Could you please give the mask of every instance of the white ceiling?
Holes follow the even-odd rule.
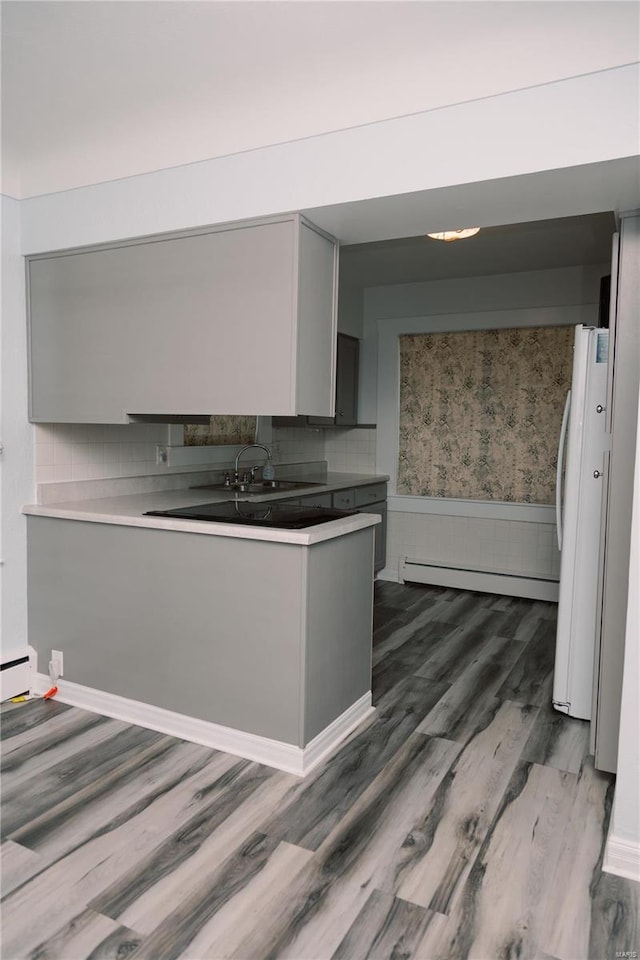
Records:
[[[187,163],[456,103],[617,66],[638,58],[638,3],[613,0],[496,1],[492,0],[355,0],[281,2],[277,0],[91,0],[2,0],[2,132],[3,192],[16,197],[32,196]]]

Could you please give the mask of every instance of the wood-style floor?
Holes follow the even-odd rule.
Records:
[[[321,958],[395,958],[613,960],[638,949],[639,886],[600,871],[614,788],[610,777],[595,771],[588,753],[588,725],[554,713],[550,706],[555,618],[555,605],[426,587],[377,583],[373,686],[377,713],[327,762],[305,780],[196,745],[52,702],[34,701],[2,711],[2,960],[110,960]]]

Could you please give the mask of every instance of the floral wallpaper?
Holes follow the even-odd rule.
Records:
[[[227,415],[211,415],[209,424],[186,424],[184,430],[184,445],[223,445],[244,444],[254,442],[256,429],[256,416]]]
[[[451,333],[408,335],[400,336],[400,402],[398,494],[554,504],[558,439],[566,393],[571,384],[574,326],[560,327],[497,329]]]

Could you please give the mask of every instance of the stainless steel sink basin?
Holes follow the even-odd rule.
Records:
[[[239,482],[200,485],[189,488],[192,489],[204,489],[218,491],[225,491],[255,494],[262,494],[270,492],[287,491],[291,491],[301,489],[308,487],[318,486],[318,481],[284,480],[276,480],[264,480],[253,482]]]

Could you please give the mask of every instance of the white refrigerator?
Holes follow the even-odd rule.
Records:
[[[609,330],[578,325],[575,331],[574,361],[571,387],[565,406],[559,443],[556,492],[556,513],[558,544],[561,556],[553,700],[555,709],[576,718],[591,720],[594,677],[594,656],[596,648],[596,633],[599,628],[598,605],[602,516],[606,454],[609,449],[609,435],[606,431],[607,375],[609,347]]]

